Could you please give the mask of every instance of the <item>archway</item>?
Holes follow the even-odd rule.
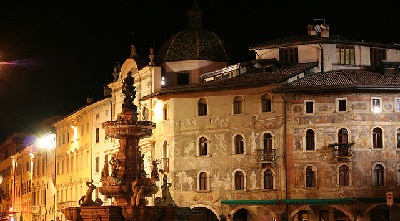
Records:
[[[188,220],[189,221],[219,221],[219,220],[212,210],[209,209],[205,207],[194,207],[190,210],[192,210],[192,213]]]
[[[251,215],[249,211],[243,208],[238,210],[237,210],[233,216],[233,221],[251,221],[253,220]]]

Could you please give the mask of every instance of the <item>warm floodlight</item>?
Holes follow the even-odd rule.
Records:
[[[49,133],[47,134],[41,138],[38,139],[36,143],[41,148],[49,149],[53,149],[55,146],[56,138],[55,134]]]

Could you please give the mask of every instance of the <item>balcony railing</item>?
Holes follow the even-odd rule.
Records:
[[[355,144],[353,143],[337,143],[333,144],[329,144],[329,147],[331,147],[334,155],[334,157],[339,158],[346,158],[351,157],[351,147]]]
[[[71,207],[79,207],[79,203],[76,201],[67,201],[65,202],[60,202],[57,204],[57,208],[60,212],[61,211],[66,208]]]
[[[257,149],[257,160],[259,163],[263,163],[263,164],[267,163],[274,164],[276,161],[276,149],[267,150],[261,149]]]

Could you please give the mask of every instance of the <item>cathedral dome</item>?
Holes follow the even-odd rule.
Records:
[[[203,28],[202,21],[202,12],[195,0],[195,2],[190,11],[187,13],[189,18],[189,28],[174,35],[168,40],[163,45],[157,54],[156,60],[161,63],[168,62],[190,60],[206,60],[220,62],[228,62],[229,60],[227,51],[224,44],[223,40],[214,33]]]

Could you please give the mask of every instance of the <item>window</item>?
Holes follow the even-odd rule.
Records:
[[[380,128],[374,128],[372,133],[373,139],[373,146],[374,150],[376,148],[383,148],[382,137],[382,129]]]
[[[315,150],[315,138],[314,140],[315,135],[313,130],[312,129],[308,129],[306,132],[306,150]]]
[[[236,114],[242,114],[243,112],[243,98],[241,96],[237,96],[234,98],[233,109],[233,113]]]
[[[306,187],[316,187],[316,174],[312,166],[308,166],[306,169]]]
[[[349,156],[348,151],[348,133],[347,129],[343,128],[341,128],[338,133],[338,143],[341,144],[345,144],[343,145],[339,145],[338,148],[338,152],[339,156]]]
[[[346,99],[338,99],[337,102],[337,111],[339,112],[343,112],[347,110],[347,103]]]
[[[198,116],[206,116],[207,114],[207,100],[204,98],[200,98],[198,101]]]
[[[142,111],[142,119],[143,121],[147,121],[149,118],[149,116],[148,111],[149,113],[147,106],[143,106]]]
[[[197,189],[202,190],[207,190],[207,173],[205,172],[201,172],[199,175],[199,188]]]
[[[95,161],[95,172],[99,172],[100,170],[100,163],[99,156],[96,156]]]
[[[81,137],[85,136],[84,135],[84,126],[82,124],[81,129]]]
[[[281,64],[297,64],[298,62],[298,48],[296,47],[288,47],[286,48],[280,48],[279,51],[279,60]]]
[[[351,185],[348,183],[350,182],[349,175],[350,177],[349,167],[347,165],[343,165],[339,167],[339,186],[347,186]]]
[[[312,101],[306,101],[305,103],[305,107],[306,113],[314,113],[314,102]]]
[[[375,166],[373,170],[373,185],[376,186],[383,186],[384,184],[384,167],[380,164],[375,165]]]
[[[397,179],[397,186],[400,186],[400,165],[397,165],[397,171],[396,175]]]
[[[273,186],[273,174],[271,170],[269,169],[268,169],[264,171],[264,189],[271,189],[275,188]]]
[[[397,139],[397,148],[400,148],[400,128],[398,128],[397,131],[397,137],[396,135]]]
[[[235,190],[244,190],[244,175],[242,171],[236,171],[234,175],[234,184]]]
[[[96,143],[99,143],[99,128],[96,128],[96,135],[95,133],[96,138],[94,139],[96,139]]]
[[[244,144],[243,137],[240,135],[236,135],[234,139],[235,154],[243,154],[244,152]]]
[[[386,49],[378,48],[370,48],[370,52],[371,66],[376,66],[382,63],[383,60],[386,60]]]
[[[269,95],[262,95],[261,100],[262,112],[271,112],[272,110],[272,105],[271,96]]]
[[[381,99],[379,98],[372,98],[371,101],[371,111],[375,113],[380,113],[382,109],[381,108]]]
[[[99,119],[99,113],[97,113],[96,116],[96,120]]]
[[[265,133],[263,136],[263,153],[261,157],[261,161],[270,161],[274,160],[273,146],[272,135],[269,133]]]
[[[207,139],[205,137],[201,137],[200,139],[199,137],[199,154],[200,156],[205,155],[207,155],[208,154],[207,149]]]
[[[166,103],[163,107],[163,120],[167,120],[168,118],[168,111]]]
[[[350,65],[355,65],[355,51],[354,46],[350,46],[338,45],[336,48],[337,63],[339,64]]]
[[[400,111],[400,98],[396,98],[395,101],[395,111],[398,112]]]

